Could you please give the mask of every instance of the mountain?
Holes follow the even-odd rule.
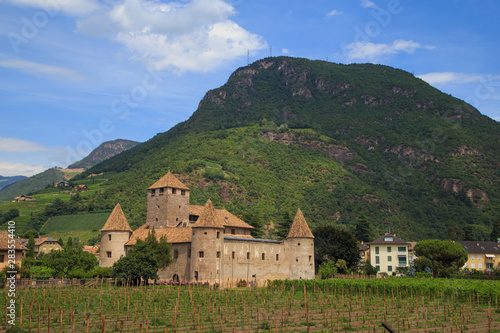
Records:
[[[81,160],[70,165],[68,168],[72,169],[81,168],[87,169],[91,167],[124,151],[134,147],[139,144],[139,142],[128,140],[120,139],[116,139],[118,140],[108,141],[103,143],[95,149],[87,156]]]
[[[25,176],[11,176],[7,177],[3,176],[0,175],[0,190],[1,190],[17,182],[26,178]]]
[[[8,201],[13,199],[18,196],[22,195],[26,195],[41,189],[45,188],[48,184],[57,183],[65,180],[65,173],[63,170],[56,168],[52,168],[45,171],[35,175],[28,178],[23,179],[13,184],[6,188],[0,189],[0,202]]]
[[[108,187],[89,199],[96,207],[109,208],[120,202],[132,226],[136,227],[144,223],[146,202],[145,189],[170,170],[192,189],[191,200],[193,204],[204,204],[209,197],[215,205],[243,215],[244,219],[254,225],[283,222],[300,207],[311,226],[333,225],[352,230],[359,215],[364,213],[372,224],[373,236],[378,236],[389,228],[404,239],[445,238],[457,227],[476,239],[487,239],[494,219],[499,218],[500,125],[465,102],[443,93],[408,72],[382,65],[364,64],[345,65],[287,57],[264,59],[236,70],[224,85],[207,93],[192,116],[186,121],[134,148],[113,157],[93,167],[77,177],[82,178],[92,173],[120,172],[108,182]]]

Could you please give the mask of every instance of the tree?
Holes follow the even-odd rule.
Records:
[[[276,226],[278,239],[285,239],[287,236],[290,230],[290,228],[293,222],[293,218],[292,217],[288,212],[284,212],[281,217]]]
[[[453,221],[448,229],[448,239],[457,241],[462,239],[462,232],[460,228],[455,221]]]
[[[28,251],[27,252],[26,257],[29,258],[33,259],[35,256],[35,240],[33,236],[34,235],[31,235],[28,241],[27,247]]]
[[[68,238],[68,242],[67,240],[66,246],[68,249],[71,248],[73,248],[73,240],[71,236],[69,237]]]
[[[345,260],[347,267],[352,267],[356,266],[360,259],[360,257],[356,239],[347,231],[339,229],[332,226],[325,226],[321,227],[317,227],[314,231],[313,234],[315,238],[315,255],[316,265],[317,269],[323,262],[331,260],[335,262],[339,259]]]
[[[64,247],[64,242],[61,236],[58,240],[58,243],[62,246],[60,247]]]
[[[371,240],[370,233],[371,235],[371,226],[365,215],[361,213],[358,218],[356,224],[354,232],[354,236],[355,236],[357,240],[361,241],[368,242]]]
[[[166,239],[163,235],[158,242],[154,230],[154,228],[143,242],[140,238],[135,245],[130,250],[126,256],[119,259],[113,266],[113,276],[120,279],[131,280],[136,285],[142,278],[147,284],[149,279],[158,279],[157,271],[167,266],[172,260],[170,257],[171,244],[167,243]]]
[[[32,235],[34,239],[39,238],[39,232],[35,229],[30,229],[25,232],[23,233],[25,234],[20,235],[20,238],[27,238],[27,239],[31,238]]]
[[[332,278],[336,275],[338,270],[335,261],[331,260],[329,260],[324,262],[319,266],[318,273],[321,277],[321,279],[327,279]]]
[[[98,260],[93,254],[77,249],[68,247],[61,251],[52,251],[49,253],[40,255],[39,260],[45,266],[53,269],[57,277],[80,277],[80,272],[88,272],[98,265]]]
[[[475,233],[474,228],[472,225],[468,225],[463,228],[463,235],[462,240],[465,241],[476,241],[477,239]]]
[[[494,242],[498,242],[498,239],[500,239],[500,218],[495,218],[497,219],[493,222],[493,226],[492,231],[490,235],[490,240]]]
[[[377,273],[377,272],[376,268],[372,265],[371,264],[371,263],[368,259],[365,264],[363,269],[363,273],[366,275],[376,275]]]
[[[433,277],[448,277],[453,273],[459,270],[465,263],[468,259],[468,254],[461,244],[448,240],[444,241],[436,240],[424,240],[419,242],[415,246],[415,252],[416,256],[426,258],[430,261]]]

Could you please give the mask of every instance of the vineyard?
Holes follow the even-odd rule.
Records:
[[[266,287],[257,289],[243,288],[215,290],[201,286],[152,285],[139,287],[110,285],[101,280],[86,284],[60,287],[18,288],[16,304],[16,327],[31,332],[367,332],[384,332],[383,322],[399,332],[500,332],[500,317],[497,297],[500,292],[500,282],[493,281],[427,279],[399,279],[288,281],[275,281]],[[4,290],[2,295],[5,300],[0,308],[5,315],[0,325],[1,332],[9,329],[7,310],[8,292]]]

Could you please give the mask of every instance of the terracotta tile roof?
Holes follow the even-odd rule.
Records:
[[[161,178],[148,188],[149,189],[163,188],[167,187],[186,190],[190,190],[190,189],[175,177],[172,173],[169,172]]]
[[[161,228],[155,229],[155,235],[159,241],[162,236],[166,236],[168,243],[187,243],[191,242],[192,232],[192,227],[167,227],[165,228]],[[124,246],[131,246],[137,243],[137,239],[144,240],[148,235],[151,231],[150,225],[146,223],[142,226],[134,231],[131,236],[129,241]]]
[[[246,235],[236,234],[232,235],[234,234],[227,235],[227,234],[223,237],[226,238],[226,237],[233,238],[241,238],[250,239],[254,239],[254,237],[250,235]]]
[[[481,254],[500,254],[500,246],[498,243],[489,241],[457,241],[457,243],[461,244],[468,253],[472,254],[476,253]]]
[[[216,210],[217,214],[217,218],[221,221],[220,222],[223,226],[236,227],[251,229],[255,228],[253,227],[242,220],[225,209],[218,209]]]
[[[9,246],[10,235],[8,231],[4,230],[0,231],[0,250],[8,250]],[[19,239],[15,238],[15,249],[18,250],[26,250],[26,247],[22,245]]]
[[[35,239],[35,246],[38,246],[46,242],[57,242],[57,241],[49,237],[42,237],[44,238],[39,238]]]
[[[378,239],[377,239],[372,242],[367,243],[367,244],[372,245],[388,245],[392,244],[409,245],[409,243],[404,241],[401,239],[392,234],[387,233],[383,236]]]
[[[253,227],[225,209],[216,209],[216,215],[218,222],[224,226],[233,227],[238,227],[242,228],[253,229]],[[204,206],[190,205],[189,215],[201,216],[202,212],[203,212]],[[227,216],[227,221],[226,219]]]
[[[288,233],[287,238],[314,238],[314,237],[300,209],[298,209],[298,210],[295,217],[293,222],[290,228],[289,235]]]
[[[129,225],[123,212],[119,203],[118,203],[107,220],[107,221],[101,230],[102,231],[127,231],[132,232],[132,230]]]
[[[225,227],[221,224],[221,220],[219,215],[216,211],[210,199],[209,199],[206,204],[199,218],[196,222],[192,227],[195,228],[199,227],[212,228],[223,228]]]

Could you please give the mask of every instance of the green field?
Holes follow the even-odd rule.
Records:
[[[216,332],[383,332],[382,323],[386,323],[398,332],[499,332],[500,322],[497,299],[500,282],[491,281],[490,286],[470,280],[457,282],[464,288],[452,292],[455,281],[449,280],[432,281],[428,279],[395,278],[391,279],[308,281],[289,281],[258,289],[244,288],[214,289],[200,286],[155,285],[144,287],[115,287],[102,280],[96,280],[82,284],[76,279],[73,286],[55,287],[22,288],[20,280],[16,298],[16,326],[31,332]],[[1,298],[8,300],[8,289],[0,291]],[[0,302],[0,312],[6,313],[6,302]],[[0,324],[5,329],[9,327],[6,316]]]
[[[107,213],[79,214],[75,215],[70,215],[56,216],[49,219],[40,231],[40,234],[46,237],[51,237],[55,239],[61,238],[65,240],[69,237],[77,237],[84,242],[91,238],[99,236],[100,234],[99,230],[103,227],[110,214],[109,212]]]

